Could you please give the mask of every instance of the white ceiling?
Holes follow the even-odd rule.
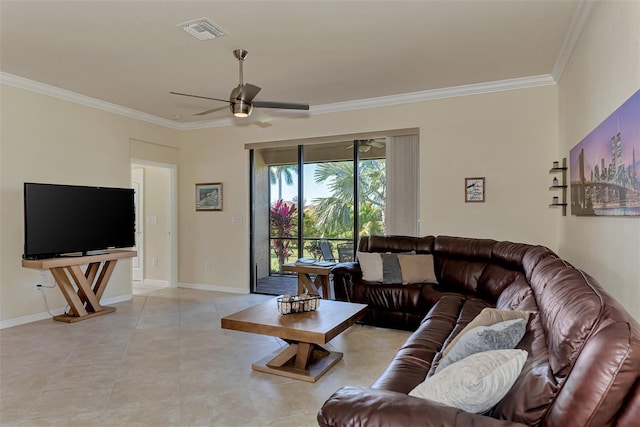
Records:
[[[0,66],[4,82],[18,76],[161,118],[168,123],[177,115],[176,124],[205,120],[209,124],[232,115],[227,109],[204,117],[192,114],[225,104],[170,95],[169,90],[226,99],[238,82],[238,64],[231,51],[240,47],[249,51],[244,70],[245,81],[263,87],[256,100],[311,103],[311,114],[337,103],[513,79],[552,75],[576,24],[571,21],[580,9],[580,1],[564,0],[328,1],[58,1],[14,1],[0,0]],[[175,25],[201,17],[208,17],[228,33],[225,37],[204,41],[198,41]]]

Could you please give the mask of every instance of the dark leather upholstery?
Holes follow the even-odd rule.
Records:
[[[640,426],[640,326],[592,277],[570,265],[547,248],[517,243],[443,236],[436,237],[372,236],[361,239],[358,251],[381,252],[412,252],[433,254],[437,284],[385,285],[363,281],[359,265],[355,263],[338,264],[333,270],[336,296],[340,299],[369,304],[369,313],[364,321],[375,325],[405,329],[414,331],[381,374],[369,388],[343,387],[327,400],[318,414],[318,423],[323,426],[365,425],[370,426],[492,426],[511,425],[576,426]],[[518,346],[530,354],[521,374],[503,400],[487,414],[475,415],[406,394],[433,373],[444,348],[484,307],[495,307],[502,309],[533,311],[527,327],[527,333]]]

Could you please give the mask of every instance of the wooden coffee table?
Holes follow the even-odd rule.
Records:
[[[320,345],[327,343],[364,316],[367,306],[363,304],[326,300],[322,300],[317,311],[281,315],[277,308],[277,297],[220,319],[222,328],[271,336],[278,337],[290,344],[286,347],[251,365],[254,370],[278,375],[310,382],[314,382],[342,358],[342,353],[327,350]]]

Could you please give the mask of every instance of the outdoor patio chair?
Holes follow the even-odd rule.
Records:
[[[322,254],[324,260],[327,261],[335,262],[336,260],[334,256],[332,251],[331,244],[326,240],[320,240],[319,242],[319,246],[321,250]]]
[[[339,244],[337,250],[338,248],[338,258],[339,262],[351,262],[355,261],[354,252],[354,248],[352,244],[348,243],[346,244]]]

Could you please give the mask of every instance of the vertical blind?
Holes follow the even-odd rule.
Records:
[[[419,190],[419,135],[406,135],[389,137],[386,146],[386,211],[385,209],[386,234],[395,235],[418,236],[419,231],[418,222]]]

